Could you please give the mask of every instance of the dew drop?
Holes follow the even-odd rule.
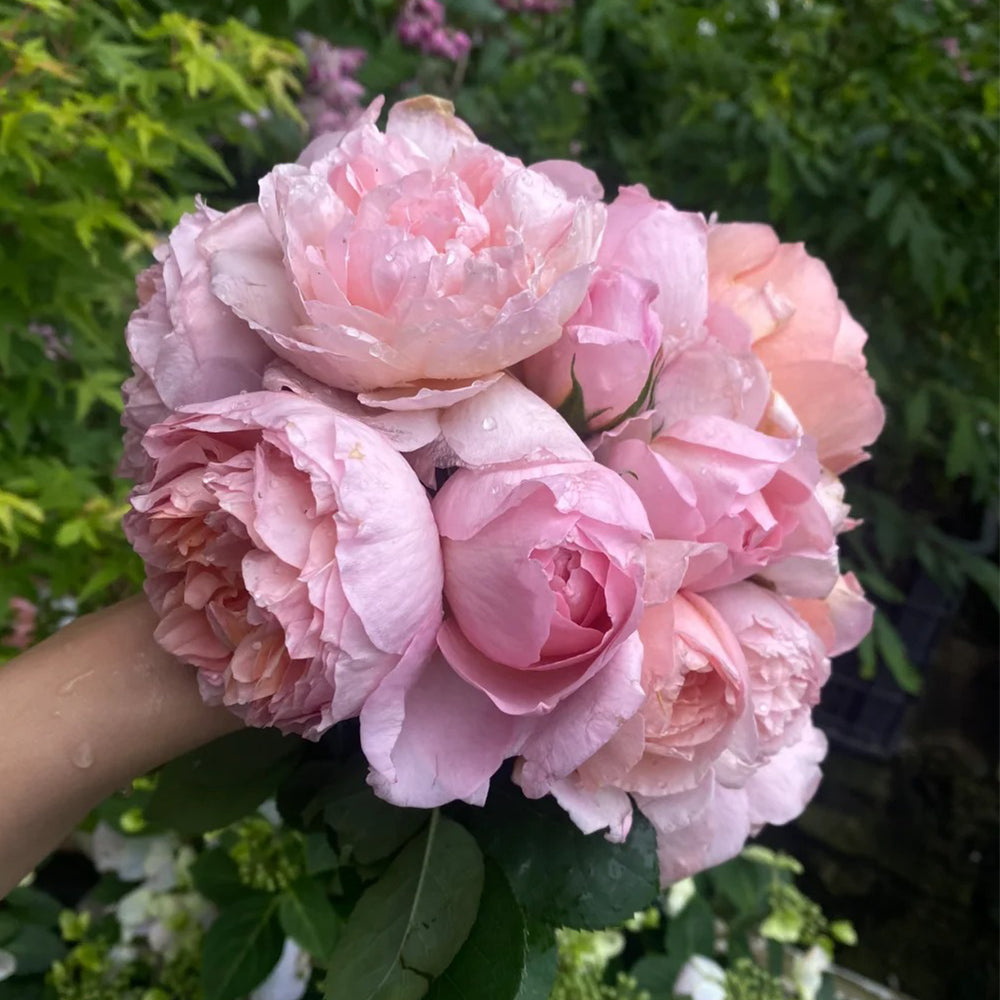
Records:
[[[91,745],[87,742],[83,742],[73,749],[71,756],[71,761],[74,766],[83,769],[89,768],[93,764],[94,760],[93,751]]]
[[[491,417],[485,417],[482,422],[482,426],[483,430],[487,431],[491,431],[496,429],[497,423],[495,419]]]
[[[390,263],[394,262],[396,254],[392,252],[389,252],[384,255],[385,262]]]
[[[262,649],[262,643],[259,639],[251,643],[251,647],[254,651],[258,651]]]

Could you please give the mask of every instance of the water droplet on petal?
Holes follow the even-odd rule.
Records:
[[[497,423],[495,419],[491,417],[485,417],[482,422],[482,426],[483,430],[487,431],[491,431],[497,428]]]
[[[251,647],[254,651],[258,651],[262,649],[262,642],[258,640],[251,642]]]
[[[73,749],[71,756],[71,761],[74,766],[83,769],[89,768],[94,762],[93,750],[89,743],[83,742]]]

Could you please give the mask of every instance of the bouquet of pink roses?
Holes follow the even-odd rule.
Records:
[[[486,802],[494,775],[508,759],[524,797],[552,796],[581,830],[625,841],[636,808],[653,824],[663,884],[730,857],[765,823],[783,823],[799,814],[817,786],[826,741],[809,721],[834,655],[855,646],[871,625],[871,610],[853,576],[839,573],[837,534],[852,527],[838,474],[864,458],[884,419],[862,352],[864,341],[823,265],[761,224],[721,224],[674,208],[635,185],[607,204],[595,175],[575,162],[552,161],[529,166],[480,142],[444,101],[424,97],[392,107],[384,132],[376,127],[380,101],[347,131],[323,136],[261,180],[259,201],[221,215],[202,204],[180,222],[139,282],[140,303],[127,328],[135,375],[126,384],[124,469],[137,481],[125,530],[147,567],[146,593],[160,617],[157,640],[197,669],[204,699],[225,705],[250,724],[316,738],[343,720],[357,718],[370,786],[390,804],[419,807]]]

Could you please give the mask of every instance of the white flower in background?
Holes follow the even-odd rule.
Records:
[[[680,880],[671,885],[667,893],[666,904],[667,915],[671,918],[678,916],[697,892],[693,878],[688,877]]]
[[[798,991],[800,1000],[815,1000],[822,984],[823,974],[831,966],[831,958],[825,949],[818,945],[813,945],[808,951],[794,953],[792,960],[791,977]]]
[[[215,908],[196,892],[169,893],[153,890],[144,885],[123,896],[115,908],[121,931],[121,941],[126,944],[144,937],[153,951],[170,960],[186,948],[196,946],[204,930],[215,916]]]
[[[102,873],[112,872],[124,881],[141,881],[147,889],[163,891],[173,888],[177,883],[177,862],[179,843],[173,835],[151,836],[125,836],[103,821],[97,824],[91,837],[90,852],[96,869]]]
[[[311,965],[308,954],[298,947],[290,938],[286,938],[280,959],[270,974],[249,996],[248,1000],[299,1000],[305,992],[311,972]]]
[[[6,950],[0,949],[0,983],[16,973],[17,965],[15,956]]]
[[[704,956],[695,955],[683,966],[674,985],[674,993],[677,997],[692,1000],[726,1000],[725,971],[714,961]]]

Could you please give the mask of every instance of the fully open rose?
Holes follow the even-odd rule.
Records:
[[[150,430],[142,443],[154,468],[150,481],[134,491],[125,533],[147,565],[146,593],[161,618],[155,637],[165,649],[198,668],[201,691],[208,702],[225,704],[248,722],[315,737],[337,721],[357,715],[379,681],[403,659],[425,660],[441,617],[442,568],[437,534],[426,495],[407,463],[375,431],[317,401],[285,392],[258,392],[193,406]]]
[[[571,195],[540,170],[534,170],[480,142],[444,101],[422,98],[394,106],[383,134],[374,126],[371,113],[308,164],[281,165],[261,181],[260,205],[242,208],[230,222],[242,245],[212,256],[213,288],[221,299],[256,329],[276,352],[322,382],[354,391],[394,390],[378,396],[381,404],[416,393],[450,388],[502,370],[554,342],[584,296],[605,217],[603,203]]]

